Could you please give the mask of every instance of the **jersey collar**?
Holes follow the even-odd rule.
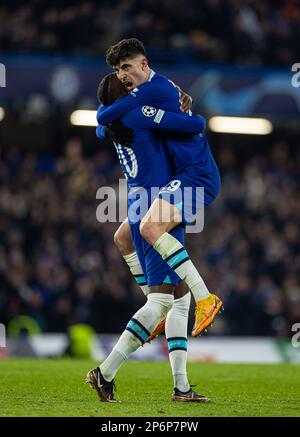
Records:
[[[149,83],[151,81],[155,74],[155,71],[153,70],[152,69],[148,80]]]

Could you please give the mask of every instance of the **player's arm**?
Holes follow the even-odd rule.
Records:
[[[106,137],[105,126],[101,124],[98,122],[98,126],[96,128],[96,136],[101,139],[107,138]],[[98,121],[98,117],[100,113],[104,111],[106,107],[104,105],[100,105],[97,110],[97,114],[96,117],[97,121]]]
[[[100,139],[102,139],[107,138],[106,133],[106,127],[102,125],[98,125],[96,128],[96,136]]]
[[[96,136],[101,139],[105,138],[124,145],[126,146],[130,146],[134,140],[134,130],[124,125],[124,123],[120,120],[116,120],[107,126],[99,124],[96,129]],[[97,119],[99,114],[101,114],[108,106],[101,105],[97,111]]]
[[[155,83],[149,82],[140,85],[137,89],[137,91],[133,91],[126,96],[123,97],[111,105],[100,112],[98,110],[97,116],[97,120],[99,124],[106,125],[123,116],[128,112],[136,107],[146,105],[146,104],[151,105],[160,106],[161,98],[161,89],[162,87]]]
[[[200,133],[204,130],[206,126],[206,122],[204,118],[200,115],[194,115],[190,116],[184,113],[176,113],[162,110],[151,107],[141,107],[139,118],[140,118],[140,126],[146,128],[159,130],[163,131],[167,131],[180,132],[195,135]]]
[[[106,127],[104,125],[98,124],[98,126],[96,128],[96,136],[101,139],[107,138],[106,137]],[[98,119],[98,114],[100,114],[104,109],[105,111],[105,106],[103,105],[101,105],[98,107],[97,114],[96,118]]]
[[[167,80],[162,83],[156,81],[143,83],[129,94],[123,97],[113,104],[106,108],[102,112],[97,114],[97,120],[99,124],[106,125],[123,116],[128,112],[133,109],[140,106],[147,105],[153,106],[158,108],[163,107],[165,102],[168,101],[180,102],[180,93],[176,86],[172,81]]]

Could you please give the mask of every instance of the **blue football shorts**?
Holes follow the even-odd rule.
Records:
[[[221,185],[220,175],[216,164],[211,154],[208,161],[205,165],[197,164],[186,168],[182,171],[175,174],[172,180],[166,185],[160,189],[157,197],[165,200],[178,208],[181,213],[183,225],[191,224],[195,221],[197,212],[202,208],[212,203],[219,194]]]
[[[160,254],[141,236],[139,228],[143,214],[137,219],[135,207],[136,203],[137,191],[142,193],[139,198],[139,204],[147,202],[147,207],[144,208],[144,212],[150,208],[152,202],[151,195],[151,190],[136,190],[132,189],[132,197],[129,191],[128,200],[128,219],[131,231],[132,239],[135,248],[144,274],[144,278],[139,278],[139,282],[145,283],[149,286],[168,284],[178,285],[181,281],[180,277],[176,274],[162,258]],[[170,231],[170,234],[184,245],[184,229],[180,224]],[[145,197],[147,192],[148,197],[148,201],[141,202],[141,198]]]

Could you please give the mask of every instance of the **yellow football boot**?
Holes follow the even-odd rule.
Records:
[[[194,326],[192,332],[192,336],[196,337],[200,335],[204,331],[211,325],[216,315],[224,310],[222,302],[216,295],[212,294],[207,298],[196,302],[195,311],[195,321]]]

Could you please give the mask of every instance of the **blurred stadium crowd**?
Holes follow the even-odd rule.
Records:
[[[102,57],[108,46],[121,38],[134,35],[145,43],[152,61],[166,62],[179,61],[225,62],[247,65],[292,65],[299,57],[300,23],[300,0],[278,0],[274,1],[248,0],[170,0],[112,0],[92,1],[66,0],[62,3],[56,0],[49,2],[34,0],[27,2],[19,0],[12,0],[0,6],[0,46],[2,52],[10,52],[97,55]]]
[[[66,142],[64,155],[56,157],[21,151],[17,148],[10,148],[2,153],[0,167],[0,320],[6,324],[17,314],[27,314],[34,318],[44,331],[64,332],[71,323],[89,323],[100,333],[120,332],[132,314],[144,302],[144,297],[132,278],[113,241],[113,233],[119,224],[97,222],[95,214],[97,205],[96,192],[100,185],[117,184],[121,175],[118,164],[109,149],[102,148],[93,156],[83,155],[83,142],[75,137]],[[300,192],[299,188],[300,152],[283,143],[273,143],[264,153],[258,149],[247,159],[239,158],[234,148],[218,146],[216,156],[222,175],[222,193],[216,202],[206,211],[204,232],[187,236],[187,248],[210,289],[223,299],[226,310],[209,333],[217,335],[267,335],[284,336],[290,333],[291,323],[300,319],[300,292],[298,278],[300,267]]]

